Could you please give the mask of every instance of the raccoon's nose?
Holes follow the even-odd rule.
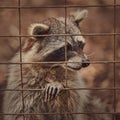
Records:
[[[90,63],[88,62],[91,62],[87,59],[88,60],[82,60],[82,67],[88,67]]]

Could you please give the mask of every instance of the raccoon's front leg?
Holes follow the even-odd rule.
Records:
[[[45,86],[44,95],[45,98],[44,99],[45,102],[47,102],[51,100],[56,98],[60,91],[62,90],[63,86],[61,83],[57,82],[51,82],[53,83],[49,83]]]

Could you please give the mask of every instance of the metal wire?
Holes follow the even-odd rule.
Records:
[[[77,113],[73,112],[69,112],[59,113],[53,112],[55,113],[0,113],[0,115],[55,115],[60,114],[58,115],[67,114],[114,114],[112,115],[120,114],[120,112],[75,112]]]
[[[47,61],[49,62],[0,62],[0,64],[47,64],[45,63],[54,64],[52,63],[60,64],[73,63],[78,63],[76,62],[61,61],[57,61],[53,62]],[[99,61],[95,61],[93,60],[89,62],[81,62],[84,63],[97,64],[109,64],[116,63],[120,63],[120,61],[112,61],[114,60],[110,61],[111,60],[107,61],[103,61],[105,60]]]
[[[98,88],[93,87],[95,88],[91,88],[85,87],[87,88],[64,88],[61,90],[99,90],[97,91],[102,90],[108,91],[111,90],[120,90],[120,87],[114,87],[100,88],[96,87]],[[0,89],[0,91],[43,91],[45,89]]]
[[[82,34],[84,33],[78,34],[68,34],[64,33],[66,34],[51,34],[37,35],[13,35],[15,36],[11,35],[13,36],[9,35],[0,35],[0,37],[45,37],[58,36],[109,36],[120,35],[120,33],[92,33]]]
[[[21,64],[20,64],[20,68],[21,80],[21,90],[22,88],[21,95],[22,93],[21,98],[22,96],[21,100],[22,99],[21,103],[22,101],[22,111],[20,111],[24,113],[24,97],[23,84],[23,80],[22,67],[23,69],[22,64]],[[21,4],[21,0],[18,0],[18,4],[19,8],[18,8],[19,22],[19,35],[21,35],[21,10],[20,6]],[[20,62],[22,63],[22,41],[21,37],[19,37],[20,45]],[[25,120],[25,116],[23,114],[23,120]]]
[[[72,8],[79,7],[77,8],[84,7],[93,7],[91,8],[96,7],[112,7],[116,6],[119,7],[120,5],[116,4],[117,5],[113,4],[114,5],[110,4],[106,4],[108,5],[49,5],[35,6],[0,6],[0,9],[30,9],[43,8]]]
[[[117,33],[116,32],[116,0],[114,0],[114,33]],[[116,59],[116,35],[114,34],[114,52],[113,50],[114,54],[113,52],[114,56],[113,55],[114,59],[113,57],[114,62]],[[114,63],[114,68],[113,66],[114,70],[114,88],[116,87],[116,73],[115,75],[116,71],[116,63]],[[116,112],[116,89],[114,89],[114,107],[114,112]],[[114,120],[116,120],[116,116],[114,116]]]

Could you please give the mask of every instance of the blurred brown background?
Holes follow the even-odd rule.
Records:
[[[88,7],[81,7],[81,9],[86,9],[90,12],[89,13],[88,17],[83,22],[81,25],[81,31],[86,34],[89,33],[93,34],[98,33],[112,33],[114,32],[114,28],[116,25],[116,32],[120,34],[120,6],[117,6],[116,7],[116,21],[114,21],[114,6],[104,7],[100,7],[100,6],[110,5],[114,5],[114,0],[67,0],[67,4],[70,5],[81,5],[90,6]],[[37,23],[46,18],[51,17],[60,17],[60,16],[64,17],[65,15],[65,9],[63,8],[41,8],[38,6],[47,6],[52,5],[50,6],[64,5],[66,1],[62,0],[21,0],[21,6],[36,6],[39,8],[27,9],[21,9],[21,31],[23,35],[27,35],[27,29],[31,23]],[[114,65],[113,63],[110,63],[106,64],[92,64],[87,68],[83,70],[82,69],[83,77],[90,88],[94,87],[101,88],[110,88],[114,87],[114,78],[115,80],[116,87],[120,87],[120,64],[118,63],[115,64],[115,76],[114,73]],[[114,37],[113,35],[107,36],[85,36],[87,43],[84,51],[88,54],[91,61],[113,61],[114,59]],[[3,8],[5,9],[0,9],[0,36],[18,35],[18,31],[15,29],[19,27],[19,18],[18,9],[13,9]],[[5,62],[11,59],[12,57],[19,48],[19,42],[18,38],[12,37],[0,37],[0,62]],[[112,90],[91,90],[92,94],[97,96],[100,97],[102,101],[106,102],[106,103],[111,110],[111,112],[115,110],[113,109],[114,103],[114,91]],[[8,66],[4,64],[0,64],[0,89],[6,88],[5,87],[6,79],[6,75],[8,68],[7,69]],[[116,43],[115,46],[115,50],[116,52],[115,57],[116,61],[120,61],[120,36],[116,34],[115,39]],[[0,7],[7,6],[5,7],[18,6],[18,1],[16,0],[0,0]],[[120,113],[120,94],[119,96],[120,91],[118,89],[116,92],[116,111]],[[0,91],[0,111],[1,113],[3,92]],[[80,8],[76,8],[72,7],[67,9],[67,14],[76,10]],[[120,0],[116,0],[116,5],[120,5]],[[89,7],[95,5],[99,6],[99,7]],[[23,40],[26,38],[22,38]],[[0,120],[2,120],[2,118],[0,118]]]

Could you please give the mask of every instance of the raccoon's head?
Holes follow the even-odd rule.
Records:
[[[77,12],[72,14],[67,17],[66,21],[65,23],[65,18],[50,18],[40,23],[36,23],[31,25],[29,29],[29,34],[32,35],[36,35],[38,36],[34,36],[25,41],[24,50],[24,61],[27,62],[59,62],[57,61],[63,62],[67,60],[67,64],[68,65],[64,64],[59,65],[70,70],[78,70],[82,68],[82,67],[86,67],[89,65],[89,61],[86,55],[84,54],[83,49],[85,45],[85,39],[80,34],[81,34],[79,26],[79,24],[86,16],[88,12],[86,11],[88,10],[84,10],[82,11],[77,11]],[[78,34],[80,35],[78,36],[66,36],[65,38],[64,34]],[[48,67],[52,67],[54,65],[52,64],[47,65]],[[59,64],[55,63],[54,66],[56,66]],[[42,36],[46,34],[50,36]],[[57,34],[57,36],[55,35],[51,35],[53,34]],[[59,34],[63,34],[62,36],[60,35],[59,37]]]

